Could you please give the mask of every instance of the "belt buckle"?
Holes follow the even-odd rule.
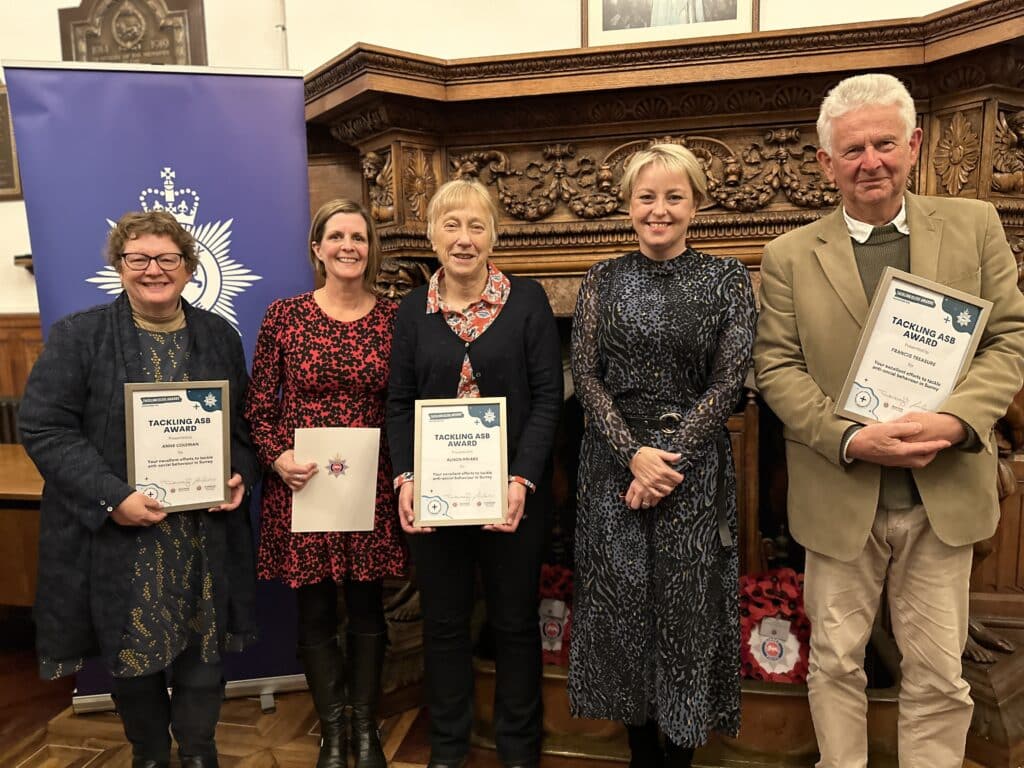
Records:
[[[676,431],[683,420],[683,414],[676,412],[667,412],[658,417],[659,424],[661,432],[665,434],[670,434]]]

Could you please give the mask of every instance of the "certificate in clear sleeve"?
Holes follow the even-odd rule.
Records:
[[[161,503],[164,512],[172,512],[213,507],[230,501],[230,492],[227,484],[230,477],[230,410],[229,385],[226,380],[207,381],[128,383],[124,385],[128,485]]]
[[[294,447],[295,461],[300,464],[317,463],[318,470],[300,491],[292,493],[292,509],[291,530],[297,532],[370,531],[374,529],[379,458],[380,428],[295,428]]]
[[[992,307],[989,301],[888,266],[883,274],[871,305],[851,368],[835,408],[836,414],[863,424],[892,421],[910,412],[937,412],[970,367]]]
[[[508,489],[507,470],[506,402],[504,397],[419,400],[415,403],[415,470],[414,525],[418,527],[495,524],[505,522]]]

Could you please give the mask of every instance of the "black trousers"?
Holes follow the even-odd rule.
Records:
[[[541,736],[541,650],[538,623],[538,588],[544,538],[544,506],[534,503],[542,500],[529,498],[526,516],[514,534],[490,532],[473,525],[438,529],[433,533],[407,536],[415,565],[415,582],[420,591],[424,623],[425,672],[431,729],[431,759],[455,763],[468,753],[472,716],[473,675],[470,621],[474,602],[477,567],[482,575],[489,624],[493,632],[496,670],[494,713],[497,750],[502,762],[535,765],[539,759]]]

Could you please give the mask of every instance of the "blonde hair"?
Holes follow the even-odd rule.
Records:
[[[428,205],[427,214],[427,236],[432,245],[439,222],[444,215],[460,208],[471,206],[478,208],[484,213],[487,220],[491,249],[496,244],[498,235],[498,209],[486,187],[477,180],[464,178],[448,181],[435,192]]]
[[[367,228],[368,246],[367,266],[363,276],[363,285],[366,290],[373,292],[381,260],[379,243],[372,218],[360,204],[348,199],[339,198],[324,203],[315,213],[312,220],[308,239],[309,255],[310,261],[317,275],[322,279],[326,279],[326,267],[317,257],[313,246],[320,243],[327,223],[331,217],[337,214],[358,214],[362,216]]]
[[[683,174],[688,178],[694,200],[694,209],[698,208],[707,198],[707,178],[701,163],[691,151],[679,145],[663,143],[654,145],[647,149],[636,152],[629,160],[620,181],[622,199],[628,203],[631,198],[638,174],[647,166],[657,163],[670,172]]]

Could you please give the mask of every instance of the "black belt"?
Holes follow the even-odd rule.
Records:
[[[657,429],[666,434],[671,434],[677,431],[681,427],[683,420],[683,414],[674,411],[664,413],[659,416],[653,417],[622,415],[629,426],[632,426],[651,429]]]
[[[716,450],[718,457],[718,472],[716,494],[717,520],[721,544],[726,547],[731,547],[734,543],[731,533],[727,514],[728,502],[726,491],[726,463],[728,459],[727,446],[728,434],[722,430],[715,438]],[[667,435],[673,434],[680,429],[684,418],[680,412],[665,412],[657,417],[622,415],[628,426],[651,429],[657,429]]]

